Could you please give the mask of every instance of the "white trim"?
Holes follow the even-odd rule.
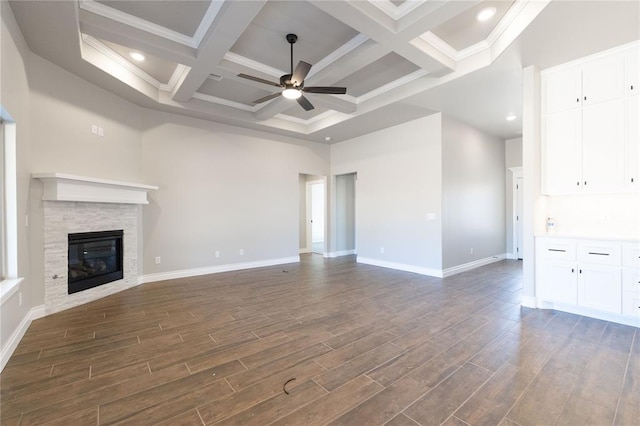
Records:
[[[397,21],[399,20],[416,9],[429,0],[409,0],[397,6],[390,1],[369,0],[370,4],[376,7],[388,16]]]
[[[181,270],[143,275],[138,277],[138,284],[197,276],[233,271],[256,268],[278,265],[283,264],[298,263],[300,260],[298,255],[293,257],[280,258],[257,261],[236,263],[206,267]]]
[[[44,305],[40,305],[29,310],[16,329],[9,338],[6,344],[2,349],[0,353],[0,373],[4,368],[17,347],[33,320],[38,319],[44,316]]]
[[[418,37],[451,59],[455,61],[459,60],[459,52],[453,47],[446,42],[431,31],[427,31]]]
[[[283,75],[289,73],[278,69],[261,63],[229,51],[224,55],[223,59],[228,61],[251,69],[271,76],[279,79]]]
[[[299,254],[307,254],[311,253],[311,249],[307,248],[302,248],[300,249],[299,250]]]
[[[43,183],[44,188],[42,200],[53,201],[74,201],[131,204],[148,204],[147,197],[147,192],[151,190],[159,190],[157,186],[96,178],[53,172],[33,173],[31,178],[40,179]]]
[[[429,74],[429,72],[423,69],[420,69],[413,72],[377,88],[366,93],[356,98],[356,103],[360,103],[363,102],[392,90],[396,89],[399,87],[412,82],[420,78]]]
[[[540,71],[541,77],[544,77],[557,71],[563,70],[574,67],[579,66],[610,55],[623,52],[628,49],[635,47],[640,48],[640,41],[636,40],[625,44],[601,51],[572,61],[544,69]]]
[[[110,7],[92,0],[79,0],[80,8],[90,12],[154,35],[193,48],[197,48],[202,41],[212,23],[219,12],[224,2],[213,1],[207,10],[196,30],[193,37],[181,33]]]
[[[509,169],[512,173],[512,246],[513,252],[512,254],[514,259],[518,259],[519,251],[516,249],[523,244],[518,244],[518,239],[517,212],[518,208],[517,191],[517,179],[523,179],[523,171],[521,166],[517,167],[510,167]],[[523,259],[525,257],[520,257]]]
[[[355,249],[351,249],[353,250],[345,250],[333,252],[328,252],[325,257],[329,258],[333,258],[350,255],[354,255],[357,254]]]
[[[413,265],[404,264],[393,262],[384,261],[376,259],[357,256],[357,262],[369,265],[381,267],[403,271],[410,272],[422,275],[432,276],[434,277],[443,278],[443,272],[440,270],[421,267]]]
[[[17,126],[7,111],[2,108],[0,112],[4,121],[5,121],[2,127],[4,132],[3,137],[4,147],[0,146],[0,149],[4,149],[4,162],[3,166],[4,174],[4,211],[0,212],[5,215],[4,225],[5,227],[4,240],[6,253],[4,253],[6,262],[4,274],[5,278],[18,278],[18,230],[17,207]]]
[[[160,89],[163,84],[147,73],[143,70],[124,58],[118,53],[99,40],[87,34],[83,33],[81,35],[83,42],[94,48],[97,51],[128,71],[132,73],[157,89]]]
[[[513,260],[517,260],[517,255],[514,253],[506,253],[506,259]]]
[[[230,107],[250,112],[255,112],[259,109],[259,105],[251,106],[238,102],[206,94],[200,92],[196,92],[191,97],[200,100]]]
[[[163,91],[170,92],[174,89],[183,76],[187,74],[191,69],[191,67],[181,64],[177,64],[177,65],[169,80],[166,84],[161,83],[158,89]]]
[[[449,268],[443,270],[443,277],[447,277],[474,269],[483,266],[502,260],[506,259],[506,254],[502,253],[494,256],[481,259],[459,265]]]
[[[534,309],[538,307],[537,300],[535,297],[527,296],[522,296],[521,301],[521,306],[530,308],[534,308]]]
[[[538,307],[542,309],[552,309],[560,311],[603,320],[627,325],[636,327],[640,327],[640,318],[636,317],[602,311],[579,306],[575,305],[558,303],[556,302],[550,302],[538,300]]]
[[[365,42],[369,40],[369,37],[360,33],[335,50],[313,65],[311,71],[306,78],[312,78],[316,74],[352,51]]]
[[[24,278],[17,278],[13,279],[6,279],[0,282],[0,307],[14,294],[17,292],[20,287],[20,283],[22,282]]]

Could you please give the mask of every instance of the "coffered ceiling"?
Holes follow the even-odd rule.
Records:
[[[98,85],[142,106],[322,142],[335,142],[429,114],[440,110],[502,138],[515,137],[520,129],[520,119],[507,123],[504,116],[521,111],[520,73],[525,55],[538,55],[535,61],[548,62],[549,54],[538,54],[531,39],[562,29],[547,27],[553,19],[551,0],[512,0],[494,1],[466,0],[367,0],[345,1],[317,0],[279,1],[275,0],[121,1],[102,0],[34,1],[15,0],[10,3],[31,51]],[[305,86],[346,86],[346,95],[304,93],[316,108],[306,112],[295,101],[279,96],[265,103],[252,102],[282,89],[239,77],[240,72],[274,82],[290,72],[290,47],[284,35],[297,33],[293,62],[304,61],[313,65],[304,82]],[[613,26],[623,40],[633,41],[639,19],[628,16],[637,10],[637,2],[620,2],[622,21]],[[585,5],[592,11],[563,28],[568,30],[590,19],[603,18],[597,7]],[[495,9],[495,16],[485,21],[475,19],[479,12],[488,7]],[[571,51],[555,55],[554,62],[572,55]],[[131,52],[144,54],[143,62],[132,59]],[[530,47],[523,53],[522,44]]]

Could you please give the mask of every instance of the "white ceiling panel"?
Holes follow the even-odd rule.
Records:
[[[128,48],[124,46],[104,40],[99,40],[105,45],[119,55],[124,59],[148,74],[160,83],[167,84],[171,78],[178,64],[154,56],[138,50]],[[133,61],[130,55],[131,52],[136,52],[141,53],[145,56],[145,60],[140,62]]]
[[[189,36],[193,36],[210,4],[211,0],[190,0],[186,1],[170,0],[161,0],[157,1],[153,0],[136,1],[124,0],[96,0],[100,3],[125,13],[183,34]]]
[[[337,86],[346,87],[349,95],[357,97],[369,92],[379,87],[392,82],[420,69],[415,65],[394,53],[390,53],[367,66],[357,71],[348,77],[336,83]]]
[[[253,60],[265,65],[288,72],[290,71],[290,46],[284,37],[290,33],[298,34],[298,40],[294,46],[294,68],[299,60],[315,64],[354,37],[359,33],[333,17],[321,11],[311,4],[304,1],[275,1],[267,3],[246,30],[231,48],[231,52]]]

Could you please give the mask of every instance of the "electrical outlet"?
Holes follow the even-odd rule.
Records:
[[[215,251],[215,257],[218,258],[220,257],[220,251]]]
[[[156,265],[161,264],[161,258],[160,256],[156,256],[155,259],[155,263]]]
[[[473,254],[474,253],[474,249],[472,248],[470,248],[470,254]]]
[[[244,255],[244,249],[239,249],[239,255],[242,255],[240,256]]]

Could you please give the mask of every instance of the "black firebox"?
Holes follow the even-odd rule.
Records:
[[[114,230],[110,231],[77,233],[68,235],[68,294],[74,293],[115,281],[123,278],[123,230]]]

